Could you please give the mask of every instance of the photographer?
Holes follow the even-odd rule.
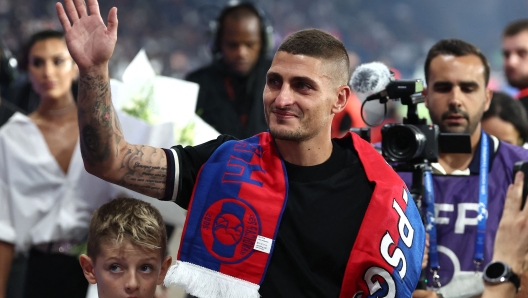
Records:
[[[482,269],[492,260],[494,241],[503,209],[508,187],[512,182],[512,169],[515,161],[528,160],[528,150],[503,142],[492,136],[483,133],[481,126],[482,115],[488,109],[491,98],[491,90],[486,88],[489,79],[490,69],[488,61],[478,48],[464,41],[455,39],[446,39],[440,41],[430,49],[425,62],[425,76],[428,87],[423,91],[425,103],[433,123],[438,125],[441,133],[466,133],[470,135],[471,143],[471,154],[439,153],[438,163],[432,163],[432,188],[434,196],[434,212],[428,212],[428,230],[435,229],[436,237],[431,233],[431,243],[428,268],[428,288],[446,297],[471,297],[482,294],[484,287],[482,280]],[[434,297],[435,293],[431,291],[417,290],[413,297]],[[412,174],[408,172],[398,173],[409,187],[412,183]],[[435,279],[430,272],[437,274]]]

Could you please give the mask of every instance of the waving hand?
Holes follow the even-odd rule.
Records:
[[[87,0],[87,5],[81,0],[64,0],[64,8],[61,3],[56,4],[57,13],[65,32],[66,41],[69,51],[79,68],[78,115],[81,152],[86,170],[90,173],[105,180],[128,188],[152,197],[161,198],[165,193],[167,170],[167,161],[165,153],[162,149],[149,146],[129,144],[124,138],[120,123],[112,103],[108,65],[116,44],[118,23],[117,18],[117,8],[112,8],[108,15],[108,27],[101,18],[97,0]],[[155,180],[151,177],[161,177]]]
[[[88,71],[92,68],[102,66],[107,64],[111,57],[116,44],[118,23],[117,16],[117,8],[113,7],[109,12],[108,17],[108,26],[106,26],[101,17],[97,0],[87,0],[87,7],[83,0],[64,0],[65,6],[65,10],[61,3],[56,3],[56,8],[58,16],[64,30],[67,44],[70,53],[81,71]]]

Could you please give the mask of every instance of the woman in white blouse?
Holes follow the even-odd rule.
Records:
[[[27,71],[32,87],[41,100],[38,108],[27,116],[16,112],[0,130],[0,243],[0,283],[5,282],[13,252],[28,257],[25,285],[14,290],[21,294],[24,290],[24,297],[85,297],[88,285],[77,260],[77,255],[82,249],[92,211],[103,203],[118,196],[118,189],[110,184],[90,175],[84,170],[78,143],[77,108],[71,86],[78,76],[77,68],[68,52],[63,33],[56,31],[48,30],[34,34],[28,43],[26,55],[27,61],[22,61],[23,66],[27,64]]]

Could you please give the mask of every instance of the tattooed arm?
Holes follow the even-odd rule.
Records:
[[[81,150],[85,166],[88,172],[106,180],[152,197],[160,198],[164,195],[167,166],[167,161],[163,149],[140,145],[128,144],[124,138],[119,120],[111,101],[108,74],[83,74],[80,79],[79,90],[79,123],[81,143]]]
[[[81,150],[86,170],[92,174],[110,182],[117,184],[152,197],[161,198],[164,194],[166,182],[167,166],[166,156],[162,149],[141,145],[134,145],[127,143],[123,136],[122,130],[111,100],[108,65],[114,49],[117,38],[117,8],[111,8],[108,17],[108,28],[104,23],[100,15],[97,0],[87,0],[87,7],[82,0],[65,0],[65,8],[60,3],[56,4],[57,13],[65,32],[65,36],[69,51],[79,68],[80,78],[78,100],[79,122]]]

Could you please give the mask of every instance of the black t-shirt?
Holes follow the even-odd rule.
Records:
[[[370,200],[374,186],[368,181],[363,167],[355,150],[346,148],[353,142],[349,139],[333,140],[333,151],[331,157],[322,164],[314,166],[298,166],[285,162],[289,186],[288,200],[280,224],[271,260],[259,292],[263,298],[274,297],[338,297],[347,263],[362,221]],[[200,167],[220,144],[234,138],[227,136],[221,136],[217,139],[194,147],[175,147],[180,163],[180,186],[176,199],[176,203],[187,210],[195,180]]]

